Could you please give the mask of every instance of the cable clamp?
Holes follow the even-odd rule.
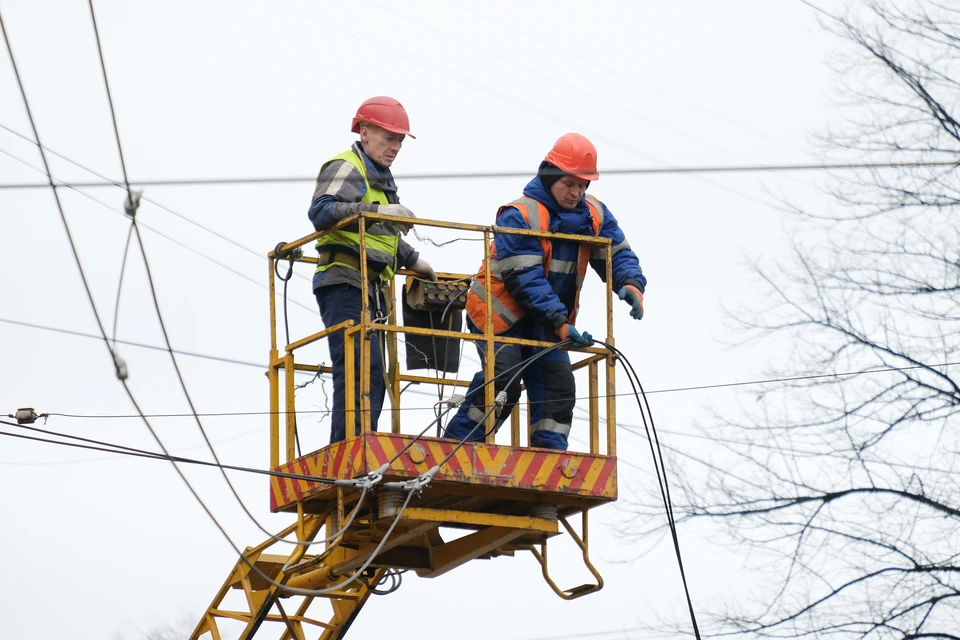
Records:
[[[506,390],[501,390],[496,396],[494,401],[495,413],[498,419],[500,418],[501,412],[507,401],[507,395]]]
[[[417,477],[406,481],[385,483],[383,486],[387,488],[401,489],[418,495],[430,482],[439,470],[439,465],[436,465],[426,472]]]
[[[125,362],[115,351],[111,350],[113,357],[116,370],[116,376],[121,381],[126,381],[129,375],[127,365]]]
[[[372,489],[376,485],[382,482],[384,474],[389,470],[389,465],[385,464],[376,470],[362,477],[353,479],[338,479],[333,482],[335,486]]]
[[[124,202],[124,209],[125,213],[129,218],[134,219],[140,204],[142,194],[142,190],[129,189],[127,195],[127,197]]]
[[[465,399],[464,395],[455,394],[449,398],[442,401],[441,404],[449,407],[454,408],[459,407],[463,403]]]

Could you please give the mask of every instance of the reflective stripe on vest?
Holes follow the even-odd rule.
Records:
[[[508,330],[526,314],[526,310],[507,292],[502,280],[503,271],[542,265],[546,276],[551,272],[567,274],[577,273],[574,307],[569,313],[568,320],[572,325],[575,319],[579,305],[580,291],[591,255],[592,244],[580,243],[577,262],[552,260],[552,242],[547,238],[538,238],[544,255],[518,255],[499,260],[496,255],[495,240],[490,243],[490,265],[492,312],[491,316],[494,332],[500,334]],[[523,197],[500,208],[497,213],[497,219],[505,209],[512,207],[519,210],[531,230],[542,232],[549,231],[549,212],[544,205],[529,197]],[[478,328],[483,328],[486,322],[485,281],[485,271],[483,263],[471,287],[466,306],[469,317]],[[599,235],[603,220],[603,205],[593,196],[587,195],[586,202],[592,218],[594,234]]]
[[[368,269],[372,270],[371,275],[380,274],[385,281],[392,278],[397,267],[397,255],[399,247],[399,235],[391,224],[378,222],[367,226],[365,243]],[[356,168],[363,178],[367,190],[360,202],[389,204],[386,194],[381,190],[372,188],[367,179],[365,162],[352,150],[347,150],[328,161],[341,160],[345,163],[333,180],[342,182],[349,175],[350,167]],[[322,251],[328,248],[334,251],[352,250],[359,258],[360,232],[341,229],[322,236],[316,242],[317,251]],[[360,271],[355,265],[337,261],[317,266],[316,272],[322,272],[334,266]]]

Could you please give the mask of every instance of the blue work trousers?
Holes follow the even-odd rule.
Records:
[[[348,284],[339,284],[319,287],[315,293],[324,326],[329,327],[350,319],[360,323],[362,302],[360,289]],[[331,419],[331,444],[346,438],[345,409],[344,335],[341,331],[328,336],[328,345],[332,360],[333,380],[333,405]],[[375,432],[385,397],[382,350],[383,332],[373,332],[369,341],[370,397],[370,423]],[[354,341],[354,355],[355,423],[350,437],[360,433],[361,426],[360,399],[360,378],[361,372],[359,334]],[[375,302],[371,300],[371,313],[376,317]],[[382,293],[378,291],[381,307],[383,303]]]
[[[540,352],[541,348],[496,343],[495,348],[495,395],[503,389],[507,390],[507,401],[500,414],[497,429],[505,422],[520,397],[521,380],[526,389],[530,406],[530,419],[531,427],[530,446],[561,450],[567,449],[576,396],[575,381],[568,353],[562,350],[555,350],[543,356],[529,366],[506,388],[518,369],[503,373]],[[485,404],[484,389],[479,389],[485,381],[482,368],[473,378],[463,403],[446,428],[445,437],[459,440],[484,441],[486,430],[483,419],[489,409]],[[524,317],[502,336],[544,341],[558,341],[557,336],[550,328]],[[481,363],[485,362],[484,342],[477,342]],[[468,328],[473,333],[483,333],[468,319]]]

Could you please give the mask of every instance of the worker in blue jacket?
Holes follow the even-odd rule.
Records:
[[[490,287],[493,329],[498,335],[542,341],[571,339],[574,346],[587,347],[594,343],[589,333],[578,331],[574,325],[579,303],[580,290],[589,264],[604,280],[606,276],[606,247],[571,241],[512,234],[497,234],[491,245],[490,280],[487,284],[483,264],[474,280],[467,299],[468,327],[472,333],[482,333],[486,318],[486,287]],[[523,197],[500,208],[496,219],[499,228],[525,229],[608,238],[612,241],[613,290],[631,306],[631,316],[638,321],[643,315],[643,296],[647,280],[616,219],[601,201],[585,193],[591,181],[598,179],[596,147],[585,137],[571,132],[559,138],[540,166],[537,175],[525,186]],[[498,428],[519,399],[521,379],[526,387],[531,405],[531,446],[567,450],[576,396],[575,381],[567,351],[553,350],[528,367],[510,388],[506,386],[513,374],[500,375],[541,350],[537,348],[497,344],[495,367],[495,394],[506,390],[506,402],[499,412]],[[446,438],[484,440],[485,428],[481,423],[488,412],[482,388],[484,377],[483,369],[475,375],[461,407],[446,428]],[[482,361],[486,356],[482,343],[477,343]]]
[[[397,187],[390,169],[406,136],[410,134],[408,116],[403,106],[393,98],[378,96],[362,102],[353,120],[351,130],[361,138],[349,149],[326,162],[320,170],[308,215],[317,231],[327,230],[346,218],[361,212],[371,212],[414,218],[413,212],[399,202]],[[328,328],[348,320],[361,321],[362,292],[366,291],[373,320],[382,322],[389,317],[382,286],[392,279],[396,270],[406,268],[416,271],[425,279],[436,280],[434,270],[401,236],[407,233],[409,226],[390,222],[367,224],[365,241],[368,282],[362,283],[360,269],[359,225],[355,223],[322,236],[317,240],[318,264],[313,281],[313,288],[324,325]],[[342,331],[329,335],[328,342],[332,361],[334,394],[331,421],[331,443],[359,434],[361,426],[359,338],[354,341],[354,360],[355,420],[348,435],[345,422],[344,336]],[[373,332],[369,343],[370,395],[370,425],[375,431],[385,396],[382,332]]]

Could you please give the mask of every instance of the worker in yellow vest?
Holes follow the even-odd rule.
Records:
[[[325,162],[320,171],[308,216],[317,231],[327,230],[343,219],[360,212],[373,212],[415,218],[413,212],[399,202],[396,184],[390,170],[406,136],[415,137],[410,133],[408,116],[403,106],[393,98],[378,96],[367,100],[360,105],[352,122],[352,131],[361,137],[350,149]],[[390,281],[397,269],[406,268],[419,272],[425,278],[435,280],[436,276],[430,265],[400,237],[409,231],[410,226],[379,221],[366,227],[366,257],[369,282],[362,283],[360,271],[359,226],[354,224],[322,236],[317,242],[318,266],[312,283],[324,326],[330,327],[350,319],[359,322],[361,318],[362,290],[367,289],[374,321],[385,321],[389,315],[381,284]],[[332,413],[331,444],[347,437],[345,420],[344,341],[342,331],[328,337],[332,363],[334,392]],[[370,343],[370,421],[375,431],[385,395],[382,333],[374,333]],[[354,405],[359,411],[359,341],[355,346],[355,371],[354,388],[358,391]],[[360,411],[350,432],[351,437],[360,432]]]
[[[482,334],[486,319],[486,292],[490,287],[492,328],[497,335],[541,341],[571,340],[573,346],[588,347],[594,343],[590,334],[575,327],[580,292],[589,266],[606,279],[606,248],[579,242],[526,235],[498,234],[491,244],[490,282],[486,281],[484,265],[480,267],[467,297],[468,329]],[[631,307],[630,316],[639,321],[643,316],[643,296],[647,282],[638,260],[614,216],[600,200],[586,192],[591,182],[599,178],[596,148],[585,136],[571,132],[558,139],[539,167],[537,175],[524,187],[523,196],[497,210],[497,227],[607,238],[611,239],[613,289]],[[568,353],[559,349],[543,355],[508,388],[509,372],[542,349],[524,346],[497,344],[495,364],[495,393],[507,392],[505,404],[500,408],[498,426],[507,418],[519,398],[521,378],[528,393],[531,427],[530,446],[562,450],[567,449],[576,397],[575,382]],[[463,403],[446,428],[446,437],[482,441],[486,433],[482,421],[490,409],[485,404],[483,389],[484,370],[475,375]],[[486,356],[482,342],[477,344],[482,361]]]

